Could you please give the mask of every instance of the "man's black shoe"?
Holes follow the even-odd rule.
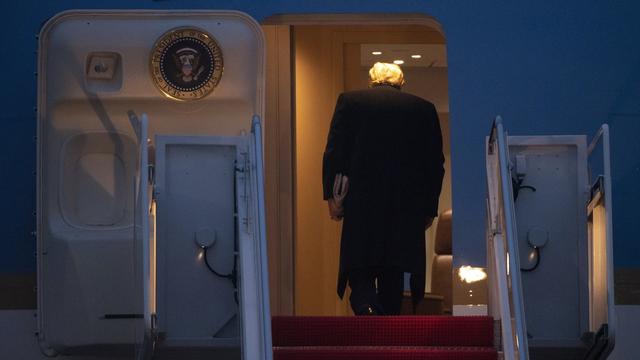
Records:
[[[381,315],[381,314],[376,308],[371,305],[367,304],[360,306],[355,312],[356,315],[370,316],[373,315]]]

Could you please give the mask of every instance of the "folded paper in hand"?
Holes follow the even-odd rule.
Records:
[[[338,173],[334,179],[333,194],[333,198],[338,206],[341,207],[348,192],[349,185],[348,176]]]

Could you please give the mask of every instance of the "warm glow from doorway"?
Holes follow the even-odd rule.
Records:
[[[606,217],[606,209],[601,200],[593,209],[592,217],[590,245],[592,249],[591,258],[589,263],[590,267],[590,287],[591,299],[590,310],[591,314],[590,319],[590,323],[591,329],[597,329],[602,324],[608,322],[608,308],[607,293],[608,289],[607,282],[607,241],[606,228],[607,224]]]
[[[480,268],[468,266],[463,266],[459,269],[458,273],[460,280],[467,283],[471,283],[483,280],[487,278],[487,275],[483,268]]]

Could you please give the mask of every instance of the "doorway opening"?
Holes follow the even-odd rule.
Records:
[[[423,16],[411,17],[387,17],[359,15],[331,16],[284,16],[269,18],[263,26],[267,40],[267,106],[265,119],[267,203],[268,224],[272,310],[273,314],[318,315],[352,315],[347,299],[341,301],[336,294],[341,224],[329,218],[326,202],[322,198],[322,157],[336,100],[341,92],[366,88],[368,84],[368,69],[376,62],[399,62],[405,76],[406,83],[402,90],[433,102],[438,112],[443,138],[443,151],[445,155],[445,176],[439,204],[439,214],[451,209],[451,182],[448,83],[445,36],[434,19]],[[444,302],[451,302],[451,270],[432,285],[432,265],[436,256],[435,247],[436,222],[426,233],[427,249],[427,274],[426,291],[439,290]],[[444,255],[450,268],[450,244],[449,253]]]

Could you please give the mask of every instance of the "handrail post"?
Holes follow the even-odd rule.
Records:
[[[258,254],[260,258],[260,287],[262,312],[263,332],[264,360],[268,360],[272,359],[272,347],[271,324],[270,308],[269,289],[268,262],[266,236],[266,215],[264,185],[264,162],[263,155],[262,126],[260,116],[254,115],[252,119],[252,133],[254,141],[256,184],[258,226],[257,230],[260,235],[256,238],[258,242]]]
[[[519,253],[516,242],[517,234],[509,165],[507,137],[504,130],[501,117],[497,116],[494,121],[487,143],[487,163],[489,194],[489,226],[494,227],[491,231],[495,271],[498,279],[499,302],[504,348],[504,354],[506,359],[528,360],[528,341],[527,337],[522,286],[519,271]],[[511,291],[509,291],[508,282],[509,278],[511,282]],[[496,202],[492,207],[491,202]],[[514,324],[510,323],[513,318]],[[492,194],[491,190],[497,193]]]

